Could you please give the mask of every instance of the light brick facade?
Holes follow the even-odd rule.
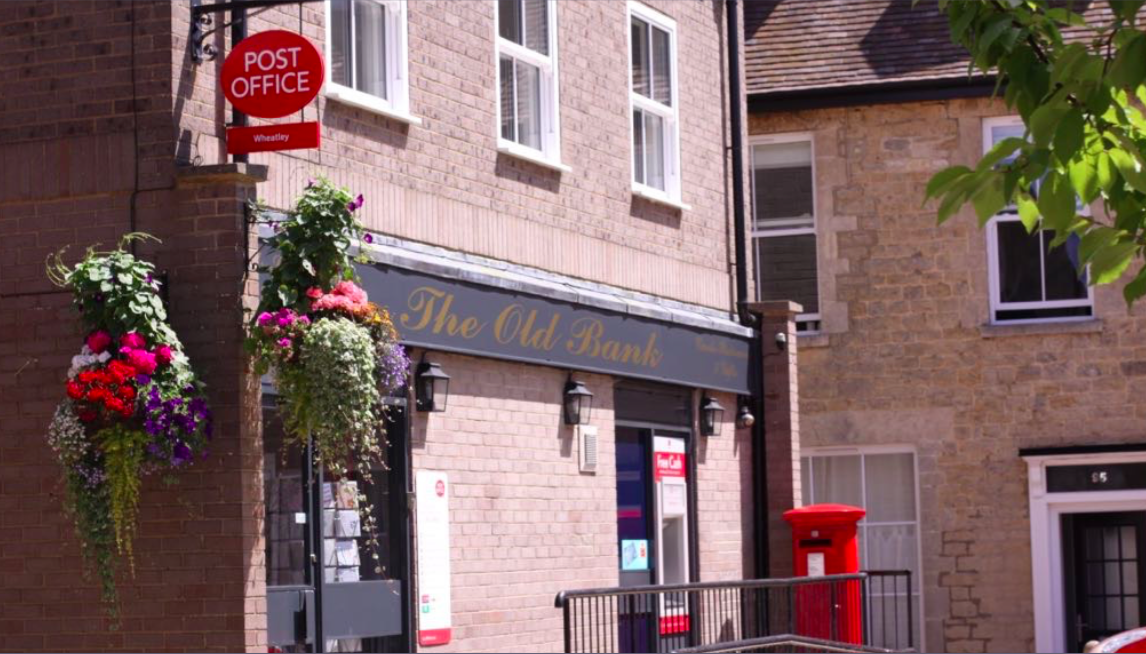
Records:
[[[1018,454],[1021,448],[1142,442],[1146,412],[1137,387],[1146,354],[1139,335],[1146,326],[1146,308],[1127,309],[1118,284],[1096,288],[1094,322],[999,326],[989,325],[987,239],[969,210],[937,227],[933,207],[922,207],[925,183],[934,172],[953,164],[973,165],[982,154],[982,119],[1008,114],[1002,102],[984,98],[858,106],[756,114],[749,119],[751,135],[808,132],[814,137],[821,307],[824,315],[822,335],[800,337],[800,434],[803,447],[912,445],[917,456],[926,642],[923,651],[1035,651],[1027,466]]]
[[[244,224],[244,202],[258,197],[273,207],[288,208],[309,177],[323,175],[366,196],[362,219],[375,232],[721,311],[731,323],[734,310],[724,2],[651,2],[677,22],[683,211],[638,198],[631,192],[626,3],[583,0],[556,2],[563,163],[572,169],[561,173],[497,152],[493,2],[472,0],[409,2],[410,112],[422,122],[414,126],[321,97],[301,113],[322,124],[322,149],[252,157],[252,166],[226,165],[221,136],[229,115],[217,82],[222,59],[194,66],[188,59],[189,2],[0,2],[0,434],[0,650],[267,651],[262,433],[258,383],[241,352],[243,310],[252,308],[258,288],[242,271],[255,235]],[[451,549],[454,642],[441,651],[553,651],[562,648],[561,615],[552,604],[559,590],[618,584],[616,482],[613,452],[613,376],[582,374],[594,393],[601,463],[597,474],[580,473],[573,431],[561,421],[561,394],[568,370],[436,352],[453,379],[447,413],[411,413],[412,469],[442,470],[452,478]],[[209,459],[169,489],[150,479],[143,493],[135,579],[121,579],[123,628],[109,634],[93,586],[80,580],[80,553],[60,504],[59,470],[43,437],[69,360],[80,340],[66,294],[47,285],[43,257],[65,245],[109,244],[131,229],[155,233],[164,243],[139,249],[170,274],[172,320],[209,389],[218,434]],[[719,437],[697,438],[697,508],[700,581],[752,576],[752,432],[733,428],[737,397],[713,393],[726,410]],[[271,9],[250,19],[250,33],[280,26],[323,44],[325,16],[322,3]],[[223,29],[208,40],[225,53],[230,34]]]

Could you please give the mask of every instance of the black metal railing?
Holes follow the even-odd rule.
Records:
[[[777,653],[836,653],[841,652],[890,653],[896,650],[830,641],[808,637],[780,635],[746,640],[684,648],[675,650],[674,654]]]
[[[832,643],[900,651],[914,647],[913,608],[909,571],[876,571],[853,574],[783,579],[768,579],[562,591],[554,604],[563,612],[565,652],[669,652],[690,648],[737,643],[776,636],[809,638]]]

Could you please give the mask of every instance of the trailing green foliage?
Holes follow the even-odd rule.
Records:
[[[132,542],[135,534],[140,488],[139,468],[143,462],[148,436],[145,432],[132,429],[120,423],[99,431],[95,436],[103,451],[111,516],[114,529],[117,552],[126,557],[133,572],[134,567]]]
[[[996,73],[1005,104],[1020,115],[1026,127],[1026,139],[1008,138],[998,143],[972,168],[954,165],[933,175],[926,189],[926,200],[936,199],[938,220],[943,223],[970,202],[981,225],[1006,206],[1015,204],[1028,231],[1046,230],[1054,234],[1052,245],[1063,244],[1073,233],[1082,237],[1079,266],[1090,268],[1090,284],[1104,284],[1118,280],[1136,259],[1143,259],[1146,233],[1146,118],[1141,111],[1146,99],[1146,36],[1138,25],[1139,14],[1146,0],[1110,0],[1111,20],[1093,24],[1066,5],[1045,0],[938,0],[949,21],[952,40],[968,48],[974,68]],[[1129,304],[1146,294],[1146,269],[1140,267],[1136,276],[1123,293]],[[1087,205],[1100,200],[1103,210],[1092,215],[1078,212],[1077,198]],[[1082,36],[1065,39],[1062,32],[1069,27]]]

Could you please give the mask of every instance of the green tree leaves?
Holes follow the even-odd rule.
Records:
[[[1072,235],[1081,236],[1080,267],[1089,266],[1092,285],[1116,282],[1143,253],[1146,236],[1146,124],[1141,108],[1146,102],[1146,35],[1136,26],[1146,0],[1111,0],[1109,20],[1088,24],[1086,18],[1048,0],[967,0],[939,3],[948,18],[952,40],[968,48],[975,68],[998,75],[1004,102],[1022,118],[1026,128],[1026,139],[1005,139],[985,154],[975,166],[956,165],[937,172],[926,187],[926,200],[937,200],[937,221],[945,222],[970,202],[981,225],[1006,206],[1015,205],[1027,230],[1054,230],[1053,246],[1064,242]],[[1146,270],[1141,269],[1123,291],[1128,303],[1146,295]],[[1084,207],[1100,202],[1102,211],[1079,213],[1080,200]],[[1063,29],[1070,28],[1071,40],[1064,39]]]

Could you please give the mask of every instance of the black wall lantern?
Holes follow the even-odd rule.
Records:
[[[700,410],[700,429],[703,436],[714,436],[718,434],[718,429],[723,417],[724,409],[715,399],[709,396],[704,396],[701,401]]]
[[[590,421],[593,395],[582,382],[570,379],[565,385],[564,396],[564,420],[566,425],[587,425]]]
[[[421,411],[436,412],[442,412],[446,410],[448,395],[449,376],[443,372],[439,364],[423,360],[418,366],[416,373],[415,389],[417,410]]]

